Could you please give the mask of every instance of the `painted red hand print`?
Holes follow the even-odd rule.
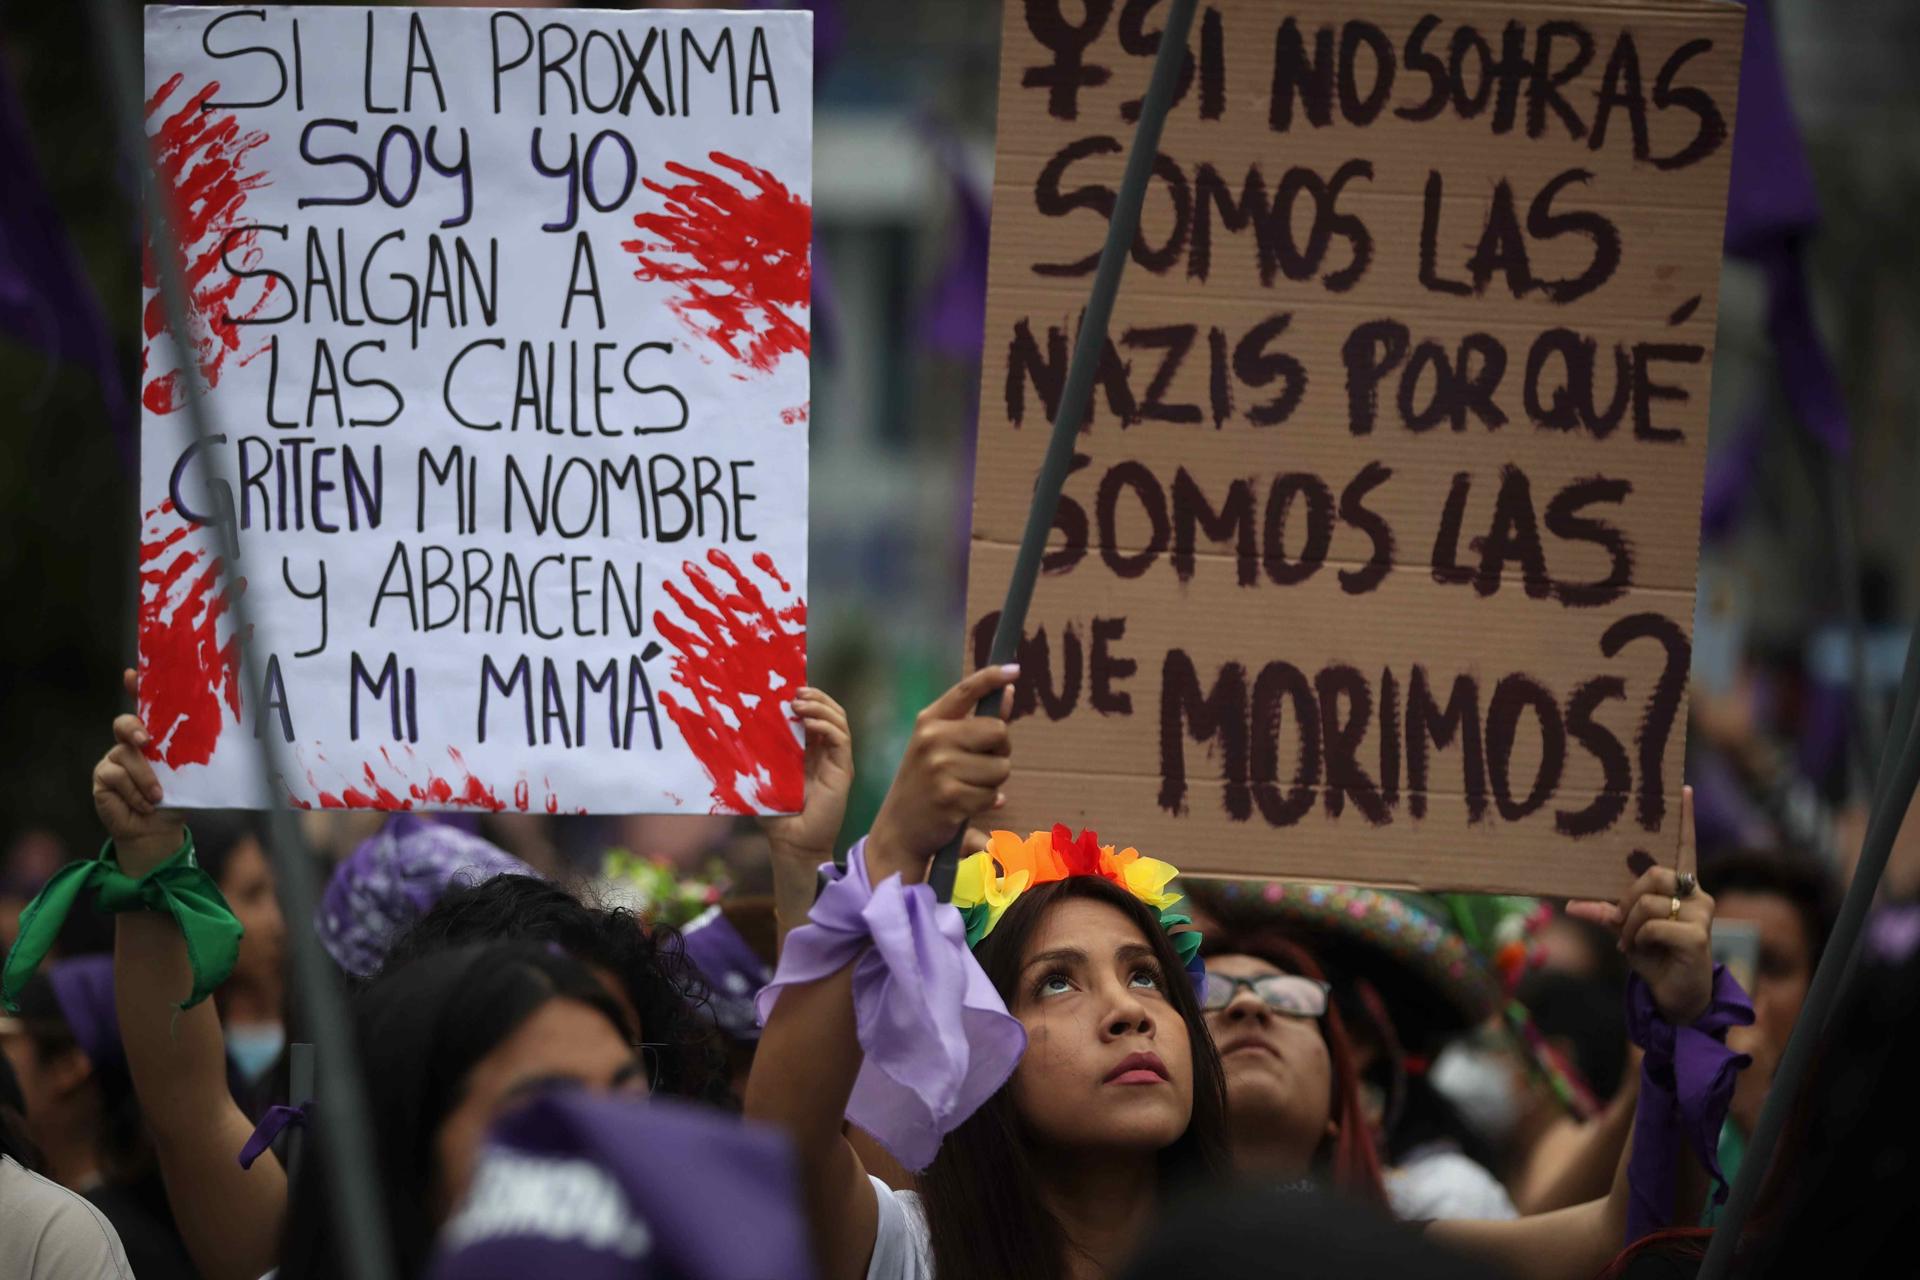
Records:
[[[757,583],[724,552],[714,548],[706,558],[727,580],[720,581],[692,561],[682,565],[689,590],[670,580],[663,587],[692,628],[683,627],[659,611],[653,616],[656,629],[676,651],[672,666],[674,678],[691,702],[663,689],[660,701],[713,782],[714,812],[799,811],[804,799],[803,747],[787,705],[805,679],[806,603],[798,598],[777,607]],[[755,554],[753,564],[784,598],[794,594],[768,554]]]
[[[770,173],[715,150],[708,160],[742,180],[739,186],[722,175],[671,162],[667,171],[684,181],[670,185],[647,179],[643,185],[666,200],[663,212],[635,215],[634,224],[647,237],[622,243],[637,258],[636,278],[679,285],[679,296],[668,303],[688,328],[755,372],[768,373],[787,352],[810,353],[810,335],[802,315],[810,311],[811,207]]]
[[[239,635],[230,631],[224,642],[219,635],[228,604],[221,577],[223,559],[190,542],[204,527],[179,518],[169,500],[146,513],[140,550],[140,599],[138,612],[139,712],[152,738],[145,754],[174,768],[208,762],[225,721],[222,704],[237,718],[240,714]]]
[[[243,365],[263,348],[239,356],[242,334],[232,319],[258,316],[277,284],[268,277],[256,298],[236,313],[236,302],[244,280],[224,267],[221,260],[251,266],[258,260],[257,231],[245,228],[243,210],[247,193],[270,180],[265,172],[249,172],[248,154],[269,139],[263,131],[242,132],[232,114],[201,110],[220,88],[212,81],[159,121],[149,138],[162,191],[169,194],[188,293],[191,356],[208,388],[218,384],[229,354]],[[148,374],[153,342],[166,330],[165,305],[158,291],[159,280],[150,245],[143,260],[143,283],[149,295],[143,310],[143,376]],[[171,413],[183,406],[188,389],[180,369],[173,368],[146,376],[141,401],[155,414]],[[149,123],[170,104],[183,78],[175,74],[145,104]]]

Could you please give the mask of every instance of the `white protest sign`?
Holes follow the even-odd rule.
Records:
[[[145,276],[139,633],[142,712],[169,802],[185,807],[264,804],[258,735],[276,735],[290,771],[273,783],[300,807],[729,812],[790,812],[802,802],[801,745],[784,706],[805,675],[811,200],[812,19],[806,13],[286,7],[146,10],[146,121],[163,190],[172,192],[191,307],[191,347],[229,484],[205,484],[184,407],[191,382],[166,328],[151,262]],[[217,567],[223,520],[234,521],[262,688],[243,688],[235,624]]]

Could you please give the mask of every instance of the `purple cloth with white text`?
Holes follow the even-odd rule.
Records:
[[[495,1124],[464,1203],[443,1228],[429,1280],[524,1280],[528,1277],[563,1277],[567,1280],[731,1280],[735,1277],[803,1280],[812,1275],[811,1253],[795,1164],[785,1137],[711,1110],[663,1099],[641,1100],[570,1091],[549,1093]]]

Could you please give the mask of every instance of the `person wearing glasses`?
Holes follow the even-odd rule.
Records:
[[[1330,986],[1311,954],[1274,928],[1235,933],[1202,931],[1206,971],[1202,1006],[1227,1079],[1234,1163],[1242,1175],[1284,1183],[1319,1182],[1363,1202],[1384,1208],[1388,1203],[1373,1134],[1366,1120],[1353,1049],[1338,1011],[1330,1003]]]

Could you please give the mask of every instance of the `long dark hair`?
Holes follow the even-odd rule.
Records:
[[[355,997],[355,1018],[382,1198],[386,1208],[396,1275],[418,1276],[428,1261],[436,1229],[433,1196],[436,1180],[435,1138],[441,1124],[462,1100],[465,1079],[474,1066],[550,1000],[567,999],[598,1009],[626,1039],[633,1039],[625,1015],[587,968],[562,952],[520,942],[443,950],[381,975]],[[346,1272],[335,1230],[340,1226],[322,1165],[326,1153],[310,1149],[292,1188],[280,1273],[282,1280],[330,1280]],[[316,1145],[326,1142],[325,1082],[311,1132]]]
[[[1375,1137],[1364,1109],[1353,1046],[1337,1005],[1331,1002],[1319,1025],[1330,1063],[1329,1115],[1336,1121],[1337,1134],[1323,1141],[1316,1157],[1323,1179],[1342,1193],[1382,1208],[1388,1204],[1378,1159]],[[1323,982],[1327,979],[1313,954],[1275,927],[1211,933],[1202,943],[1203,955],[1241,954],[1256,957],[1284,971]]]
[[[946,1138],[935,1161],[919,1182],[928,1218],[937,1276],[942,1280],[1052,1280],[1063,1275],[1069,1242],[1060,1223],[1046,1207],[1032,1156],[1033,1134],[1014,1104],[1010,1086],[1003,1086],[985,1105]],[[1022,893],[974,953],[1002,999],[1012,1004],[1025,947],[1047,911],[1062,900],[1086,899],[1114,906],[1136,925],[1147,940],[1162,971],[1168,999],[1186,1026],[1193,1065],[1192,1115],[1184,1133],[1158,1155],[1162,1199],[1186,1186],[1227,1175],[1225,1084],[1220,1063],[1180,957],[1152,911],[1126,891],[1098,877],[1080,876],[1040,886]]]
[[[726,1100],[726,1073],[700,1007],[704,1002],[695,972],[685,958],[677,932],[662,924],[650,929],[630,911],[590,907],[561,886],[528,876],[499,875],[475,885],[455,885],[393,943],[382,969],[390,972],[435,951],[478,942],[514,940],[556,944],[581,962],[609,971],[621,983],[640,1021],[639,1036],[656,1047],[657,1091],[716,1103]]]

